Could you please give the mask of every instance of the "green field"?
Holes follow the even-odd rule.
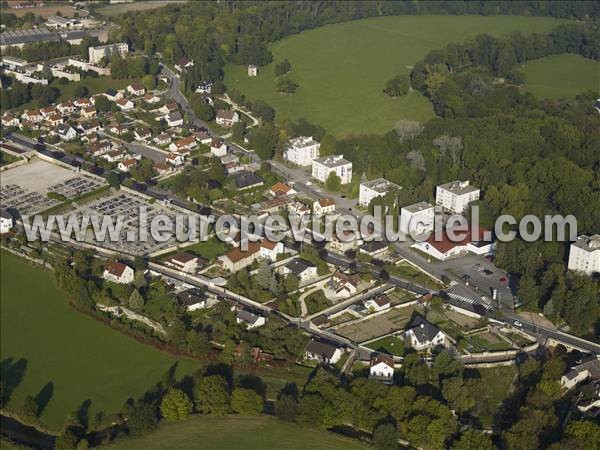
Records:
[[[24,376],[10,397],[9,408],[20,411],[26,395],[36,396],[50,381],[53,386],[53,393],[41,417],[42,421],[54,430],[60,428],[67,414],[76,411],[86,400],[90,399],[90,418],[98,411],[117,412],[129,396],[137,397],[157,382],[160,377],[178,360],[141,344],[74,310],[68,306],[64,293],[55,286],[52,274],[30,264],[17,257],[2,251],[0,263],[1,356],[4,382],[9,382],[13,377],[4,376],[8,361],[14,363],[22,358],[27,362]],[[180,360],[177,374],[190,373],[198,367],[198,363],[188,360]]]
[[[247,450],[266,450],[270,449],[289,450],[354,450],[371,448],[359,442],[319,429],[313,428],[309,429],[282,422],[268,416],[254,417],[244,417],[238,416],[220,417],[194,416],[184,421],[170,424],[163,424],[155,433],[136,439],[125,439],[105,448],[112,450],[152,450],[156,449],[183,450],[205,449],[216,450],[242,449]]]
[[[106,76],[102,76],[95,78],[90,77],[85,78],[78,82],[69,82],[68,84],[62,85],[55,80],[51,85],[56,87],[60,90],[61,94],[57,102],[60,102],[71,99],[75,99],[74,91],[76,87],[83,86],[87,88],[89,92],[89,95],[105,92],[107,89],[112,88],[117,90],[122,89],[133,83],[139,83],[140,79],[134,79],[116,80]]]
[[[400,338],[392,336],[388,336],[367,344],[368,348],[376,351],[383,352],[387,353],[394,356],[404,356],[404,341]]]
[[[522,71],[525,75],[525,82],[523,89],[534,94],[537,98],[564,98],[573,97],[587,90],[600,91],[600,62],[585,58],[575,54],[554,55],[528,62],[522,66]]]
[[[268,66],[259,68],[258,77],[248,78],[246,66],[226,66],[225,83],[229,89],[237,88],[251,100],[259,98],[276,107],[278,120],[304,117],[325,127],[326,131],[337,136],[370,132],[385,133],[400,119],[427,121],[434,116],[430,102],[419,93],[413,92],[400,99],[391,99],[382,92],[385,82],[398,73],[409,73],[412,66],[430,50],[440,48],[451,42],[460,42],[469,37],[484,33],[498,36],[516,30],[524,32],[546,32],[564,22],[552,18],[509,16],[399,16],[367,19],[326,26],[289,37],[275,43],[271,47],[275,61]],[[300,85],[295,94],[287,95],[277,93],[274,78],[274,66],[286,57],[292,64],[290,77]]]
[[[116,17],[129,12],[141,11],[163,7],[169,4],[184,3],[188,0],[153,0],[151,1],[139,1],[128,3],[120,3],[107,6],[96,9],[96,13],[101,16]]]

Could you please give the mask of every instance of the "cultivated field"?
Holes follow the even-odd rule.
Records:
[[[271,417],[251,417],[235,416],[221,417],[193,416],[181,422],[161,425],[157,431],[137,439],[124,439],[106,448],[110,450],[150,450],[168,448],[172,450],[204,449],[217,450],[243,449],[248,450],[283,449],[288,450],[354,450],[371,448],[357,441],[319,429],[310,429],[279,421]]]
[[[47,18],[59,12],[65,17],[73,17],[76,11],[81,18],[87,16],[87,12],[80,10],[76,10],[74,7],[66,5],[48,5],[50,6],[27,8],[3,8],[1,13],[11,13],[18,17],[21,17],[28,13]]]
[[[573,97],[587,90],[600,91],[600,62],[585,58],[579,55],[571,54],[563,54],[550,56],[529,62],[522,66],[522,71],[525,75],[525,82],[523,89],[534,94],[537,98],[564,98]]]
[[[413,314],[414,310],[414,306],[409,306],[403,308],[393,309],[385,313],[378,316],[338,328],[335,332],[347,338],[358,342],[362,342],[403,329]]]
[[[96,14],[103,16],[115,17],[124,14],[128,12],[139,11],[162,7],[174,3],[184,3],[188,0],[154,0],[150,1],[140,1],[129,3],[116,4],[96,9]]]
[[[251,100],[262,99],[277,109],[277,120],[303,118],[324,126],[326,131],[337,136],[366,133],[386,133],[400,119],[427,121],[434,116],[430,102],[416,91],[394,101],[382,92],[385,82],[397,74],[410,72],[412,66],[430,50],[440,48],[451,42],[459,42],[478,34],[485,33],[498,36],[516,30],[527,33],[548,31],[564,22],[552,18],[507,16],[399,16],[367,19],[326,26],[286,38],[271,46],[275,61],[268,66],[259,68],[258,77],[248,78],[246,66],[229,65],[226,69],[225,82],[229,88],[237,88]],[[294,95],[277,94],[274,78],[274,66],[286,57],[293,64],[290,76],[300,86]]]
[[[9,409],[20,411],[27,395],[38,396],[45,386],[50,395],[40,420],[56,431],[60,429],[67,415],[75,411],[87,400],[91,401],[89,414],[92,418],[98,412],[113,413],[118,411],[127,398],[138,396],[157,382],[172,365],[178,362],[177,375],[190,373],[198,367],[199,363],[188,360],[178,360],[141,344],[74,310],[69,306],[63,292],[55,286],[52,274],[29,264],[20,258],[2,251],[0,261],[1,276],[0,289],[2,379],[8,386],[16,385],[8,403]],[[25,367],[23,380],[19,382],[18,368]]]

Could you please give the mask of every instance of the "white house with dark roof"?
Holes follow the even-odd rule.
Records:
[[[582,235],[578,237],[576,242],[573,242],[570,246],[568,265],[568,269],[586,274],[591,275],[595,272],[600,272],[600,234],[596,234],[591,236]]]
[[[239,116],[237,112],[233,110],[217,110],[216,116],[215,120],[218,125],[227,128],[232,126],[239,121]]]
[[[463,214],[471,203],[480,199],[480,189],[470,185],[468,180],[462,181],[456,180],[454,181],[437,186],[436,191],[436,204],[440,206],[445,210],[455,214]]]
[[[312,177],[323,183],[327,181],[327,179],[332,172],[336,174],[340,179],[342,184],[347,184],[351,182],[352,176],[352,162],[349,161],[343,158],[343,155],[332,155],[312,160]]]
[[[186,311],[193,311],[206,308],[208,306],[208,302],[206,296],[198,289],[193,288],[180,293],[176,297],[179,304],[186,307]]]
[[[371,355],[369,373],[369,379],[382,382],[386,384],[393,384],[394,368],[395,364],[392,356],[382,353]]]
[[[200,265],[201,259],[193,254],[185,252],[180,252],[170,257],[166,260],[164,262],[165,265],[174,269],[182,271],[188,273],[194,273]]]
[[[220,138],[213,138],[211,142],[210,151],[210,153],[214,156],[218,157],[222,157],[226,155],[228,151],[228,147],[224,140]]]
[[[293,274],[297,276],[301,281],[305,281],[316,276],[317,276],[317,267],[312,263],[304,259],[299,258],[295,258],[284,265],[281,270],[282,275],[286,275]]]
[[[120,284],[127,284],[133,282],[134,278],[134,270],[130,267],[122,263],[115,261],[110,261],[105,264],[105,269],[103,273],[103,277],[105,280]]]
[[[600,381],[600,360],[597,356],[593,356],[581,362],[583,363],[576,366],[560,378],[561,385],[568,389],[575,387],[579,383],[590,378],[593,381]]]
[[[420,351],[434,348],[438,346],[444,346],[447,341],[447,337],[445,333],[422,317],[417,315],[404,331],[404,336],[407,343],[416,350]]]
[[[239,324],[245,324],[247,329],[253,329],[265,325],[266,321],[265,317],[251,312],[244,309],[240,309],[236,316],[236,322]]]
[[[311,360],[315,360],[321,363],[333,365],[339,361],[342,355],[342,349],[328,343],[312,339],[307,345],[305,349],[305,358]]]
[[[284,159],[296,165],[303,166],[310,166],[314,160],[320,157],[320,143],[314,140],[312,137],[301,136],[292,139],[288,141],[284,154]]]

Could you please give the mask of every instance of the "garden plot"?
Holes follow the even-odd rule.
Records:
[[[407,307],[392,309],[390,311],[380,315],[337,328],[335,333],[357,342],[363,342],[398,331],[403,330],[410,319],[415,309],[414,305]]]

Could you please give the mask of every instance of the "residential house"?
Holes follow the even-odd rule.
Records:
[[[578,237],[576,242],[571,243],[570,247],[568,263],[568,269],[589,275],[591,275],[595,272],[600,272],[600,234],[596,234],[591,236],[582,235]]]
[[[88,136],[88,140],[90,140],[91,136],[101,130],[101,123],[97,120],[92,120],[90,121],[81,122],[78,126],[79,131],[85,135],[86,136]]]
[[[108,126],[108,131],[116,135],[121,135],[126,134],[128,130],[126,126],[119,124],[116,123]]]
[[[110,261],[105,264],[103,275],[103,277],[105,280],[120,284],[127,284],[133,282],[134,278],[134,270],[130,267],[122,263],[115,261]]]
[[[40,108],[40,112],[44,118],[48,118],[51,116],[58,114],[60,112],[53,106],[48,106],[41,109]]]
[[[176,295],[177,300],[180,305],[185,306],[187,311],[193,311],[206,308],[208,305],[207,299],[201,290],[193,288],[180,293]]]
[[[82,118],[92,118],[96,116],[97,112],[96,108],[91,105],[86,107],[82,108],[80,113]]]
[[[377,296],[373,298],[370,298],[364,302],[365,309],[372,312],[378,312],[383,311],[389,309],[391,305],[390,300],[388,296],[384,294]]]
[[[57,108],[60,112],[61,114],[68,115],[74,113],[77,109],[73,101],[69,100],[66,101],[58,105]]]
[[[117,167],[120,171],[125,172],[129,172],[132,168],[136,167],[138,161],[134,158],[130,157],[122,160],[118,163]]]
[[[25,110],[25,111],[21,116],[22,119],[29,122],[37,123],[42,121],[43,117],[40,111],[36,109],[32,110]]]
[[[405,339],[408,345],[418,351],[429,349],[439,346],[445,346],[448,340],[446,334],[434,325],[429,322],[420,315],[416,315],[412,321],[407,327],[404,332]]]
[[[198,268],[202,262],[207,263],[200,258],[190,253],[184,252],[180,252],[170,257],[164,261],[164,265],[172,268],[178,270],[188,273],[194,273]]]
[[[480,256],[491,254],[495,251],[496,245],[492,239],[491,231],[481,228],[461,227],[442,231],[431,235],[426,241],[416,242],[411,246],[441,261],[445,261],[451,259],[463,256],[470,252]],[[452,239],[448,234],[452,234]]]
[[[159,103],[161,101],[160,97],[150,93],[148,93],[144,95],[143,99],[146,103],[153,104]]]
[[[362,182],[359,189],[359,206],[367,207],[374,198],[386,196],[387,192],[401,190],[400,186],[383,178]]]
[[[295,138],[288,141],[284,154],[284,159],[298,166],[310,166],[314,160],[320,157],[320,143],[316,141],[311,137],[300,136],[300,137]]]
[[[17,127],[20,123],[19,119],[10,113],[6,113],[1,117],[1,122],[2,126],[7,127]]]
[[[168,114],[177,110],[178,108],[178,106],[176,102],[171,102],[167,103],[160,108],[159,111],[164,114]]]
[[[62,115],[58,113],[56,113],[49,116],[46,119],[46,121],[49,126],[55,127],[59,125],[64,123],[64,120]]]
[[[341,184],[347,184],[351,182],[352,176],[352,163],[343,158],[343,155],[332,155],[320,158],[319,158],[312,161],[312,177],[321,182],[325,183],[331,173],[335,173],[340,178]]]
[[[359,252],[367,255],[372,257],[384,255],[387,252],[389,248],[387,243],[382,241],[373,240],[365,243],[360,247]]]
[[[57,135],[61,140],[66,141],[71,141],[77,137],[77,133],[74,128],[69,125],[64,124],[60,124],[53,130],[52,134]]]
[[[162,146],[167,145],[171,143],[171,138],[169,134],[165,133],[161,133],[153,139],[154,143],[159,146]]]
[[[93,106],[93,105],[92,101],[88,98],[82,97],[84,98],[80,98],[74,101],[74,105],[78,108],[83,109],[81,108],[85,108],[89,106]]]
[[[330,241],[326,244],[326,248],[332,251],[340,253],[344,253],[348,251],[352,251],[357,250],[360,245],[362,244],[362,240],[359,233],[357,233],[347,230],[342,230],[339,232],[335,232],[332,236]]]
[[[334,212],[336,208],[335,201],[331,198],[323,198],[313,202],[313,213],[317,216]]]
[[[182,72],[186,69],[187,69],[194,66],[194,64],[193,60],[189,60],[186,58],[181,58],[174,66],[177,71]]]
[[[113,163],[121,160],[125,157],[127,153],[122,149],[116,149],[102,155],[102,158],[107,160],[109,162]]]
[[[109,140],[101,140],[93,143],[88,147],[88,153],[93,157],[97,157],[102,155],[110,151],[112,146]]]
[[[299,258],[295,258],[283,266],[281,270],[282,275],[287,276],[285,275],[293,274],[299,278],[301,282],[303,282],[309,279],[317,276],[317,267],[312,263],[304,259]]]
[[[136,83],[130,85],[126,88],[129,93],[134,96],[141,96],[145,94],[145,88],[142,84]]]
[[[168,154],[165,158],[166,163],[170,164],[171,166],[176,167],[183,165],[185,162],[185,156],[176,152],[175,152]]]
[[[173,152],[184,150],[191,150],[197,147],[197,143],[195,138],[192,134],[191,136],[186,137],[179,140],[170,144],[169,150]]]
[[[237,312],[236,319],[237,324],[244,324],[246,327],[246,329],[254,329],[264,325],[266,323],[266,319],[263,315],[255,314],[245,309],[241,309]]]
[[[600,358],[596,355],[586,359],[579,365],[575,366],[560,379],[561,385],[568,389],[571,389],[581,382],[589,379],[594,382],[600,381]]]
[[[196,93],[205,94],[211,94],[212,90],[213,83],[209,81],[203,81],[197,86],[195,91]]]
[[[274,196],[294,195],[296,192],[293,188],[284,183],[280,182],[277,182],[276,184],[271,187],[269,193]]]
[[[351,275],[337,270],[332,276],[328,284],[330,289],[334,291],[337,296],[342,297],[349,297],[357,293],[360,283],[360,276],[356,274]]]
[[[475,187],[471,186],[468,180],[464,181],[455,180],[454,181],[437,186],[436,191],[436,204],[442,207],[445,211],[449,211],[453,214],[463,214],[467,209],[470,203],[479,200],[480,196],[480,189]]]
[[[210,151],[212,155],[218,157],[222,157],[226,155],[228,151],[228,147],[224,140],[220,138],[213,138],[211,143],[210,150]]]
[[[203,130],[193,133],[196,138],[196,140],[202,144],[207,145],[211,143],[213,138],[210,135],[207,131]]]
[[[180,112],[179,111],[175,111],[170,113],[165,117],[165,121],[166,121],[168,126],[170,127],[174,127],[183,125],[184,120]]]
[[[134,134],[134,138],[139,141],[143,141],[148,139],[150,138],[152,133],[150,129],[146,127],[141,126],[137,126],[139,127],[136,127],[133,134]]]
[[[12,228],[14,225],[12,216],[7,210],[3,208],[4,209],[0,209],[0,234],[4,234],[9,232]]]
[[[117,100],[116,101],[117,106],[122,110],[120,111],[128,111],[133,109],[135,105],[132,101],[124,98],[121,98]]]
[[[153,165],[155,171],[161,176],[165,175],[172,172],[174,167],[170,165],[165,162],[158,162]]]
[[[407,235],[411,234],[414,236],[433,231],[434,225],[434,215],[435,217],[434,207],[426,202],[422,201],[417,203],[403,207],[401,209],[399,228],[401,231]]]
[[[284,248],[282,242],[273,242],[268,240],[264,240],[260,242],[249,242],[245,251],[237,247],[231,250],[224,255],[218,257],[217,262],[221,267],[231,272],[236,272],[249,265],[260,258],[264,258],[272,262],[276,260],[278,255],[283,253]]]
[[[342,351],[341,348],[325,342],[312,339],[307,345],[305,349],[305,358],[311,360],[315,360],[321,363],[333,365],[339,361],[342,355]]]
[[[118,100],[123,98],[123,94],[112,88],[110,88],[105,91],[103,95],[109,100],[114,102]]]
[[[215,120],[218,125],[222,127],[226,127],[227,128],[232,126],[239,121],[239,116],[237,112],[233,110],[225,110],[219,109],[216,114],[216,118]]]
[[[299,201],[294,201],[288,205],[288,210],[291,216],[292,215],[296,215],[300,217],[310,213],[310,208],[305,204]]]
[[[371,355],[369,374],[369,379],[382,382],[386,384],[393,384],[394,368],[395,365],[393,356],[381,353]]]

